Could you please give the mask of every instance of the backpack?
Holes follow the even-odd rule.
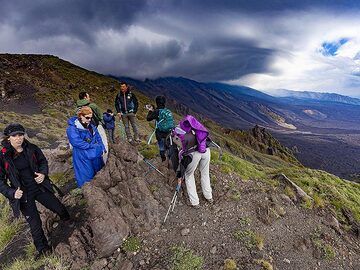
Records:
[[[159,119],[160,120],[156,121],[156,129],[160,130],[159,131],[167,133],[171,131],[174,127],[174,119],[172,113],[169,109],[165,108],[163,109],[159,109]]]
[[[222,150],[219,145],[218,145],[210,139],[208,130],[194,117],[188,114],[180,123],[179,126],[174,128],[171,134],[171,139],[172,143],[176,144],[180,150],[179,155],[180,160],[184,156],[196,151],[202,153],[206,153],[206,148],[213,147],[217,147],[220,151],[220,158],[222,155]]]

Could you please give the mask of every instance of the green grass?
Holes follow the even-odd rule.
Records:
[[[158,155],[159,151],[157,145],[152,145],[154,144],[147,145],[146,143],[142,143],[139,148],[139,152],[144,156],[144,158],[150,159],[154,158]]]
[[[264,238],[263,236],[248,229],[249,230],[238,230],[234,232],[234,238],[244,244],[246,248],[250,250],[256,248],[260,250],[262,250],[264,246]]]
[[[223,270],[237,270],[237,265],[235,260],[231,259],[227,259],[224,261],[224,265]]]
[[[251,179],[256,179],[265,178],[266,174],[261,170],[260,166],[252,163],[243,159],[237,157],[229,153],[224,153],[222,159],[220,160],[213,159],[213,164],[217,164],[220,166],[220,170],[225,173],[228,172],[233,172],[239,175],[242,179],[246,180]]]
[[[351,211],[356,221],[360,222],[360,184],[345,181],[336,176],[335,176],[323,171],[297,167],[290,167],[271,171],[271,174],[283,173],[299,186],[310,196],[314,199],[314,207],[324,207],[327,205],[333,207],[337,215],[338,219],[344,223],[346,223],[346,219],[343,214],[342,211],[346,209]],[[310,208],[310,202],[304,202],[303,206]]]
[[[193,251],[183,246],[175,246],[171,248],[172,256],[171,261],[172,267],[171,265],[171,270],[198,270],[202,269],[203,264],[204,260],[202,257],[194,254]]]
[[[20,219],[10,222],[10,216],[12,215],[12,211],[6,199],[2,196],[0,198],[0,248],[0,252],[7,246],[18,233],[20,230],[24,228],[24,222]]]
[[[141,248],[141,241],[137,237],[133,236],[126,238],[125,240],[122,244],[122,249],[127,252],[139,252]]]

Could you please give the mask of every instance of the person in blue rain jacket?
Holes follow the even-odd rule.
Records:
[[[91,181],[97,172],[101,170],[104,164],[102,156],[105,151],[105,148],[97,129],[91,122],[93,113],[90,107],[84,106],[78,111],[77,115],[68,120],[67,136],[72,147],[73,162],[76,180],[78,187],[82,187],[87,182]]]

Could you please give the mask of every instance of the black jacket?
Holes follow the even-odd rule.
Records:
[[[14,196],[16,189],[20,187],[20,189],[24,190],[21,184],[21,179],[18,178],[18,172],[13,163],[13,158],[15,151],[11,144],[6,142],[2,144],[0,159],[0,191],[3,195],[9,199],[10,203],[14,212],[14,216],[18,217],[20,213],[20,207],[19,200],[15,199]],[[48,176],[48,164],[46,159],[40,148],[24,139],[23,145],[22,145],[25,156],[29,161],[30,166],[33,172],[38,172],[44,174],[45,178],[43,182],[38,186],[43,192],[48,191],[54,193],[50,180]],[[22,197],[26,199],[26,195],[25,191]]]
[[[122,114],[132,113],[136,114],[138,109],[138,102],[136,96],[129,90],[128,90],[124,93],[120,91],[117,95],[115,99],[115,106],[117,113],[124,113]]]

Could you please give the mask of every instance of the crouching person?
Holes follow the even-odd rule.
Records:
[[[173,131],[173,142],[178,145],[180,149],[179,154],[180,159],[176,177],[185,179],[186,186],[191,205],[196,208],[200,207],[198,194],[197,194],[194,174],[196,169],[199,168],[201,176],[201,185],[203,194],[205,198],[209,203],[213,203],[212,190],[210,182],[209,166],[210,164],[210,148],[207,147],[207,138],[209,134],[206,128],[194,117],[188,114]]]
[[[2,141],[2,145],[0,159],[0,192],[9,199],[13,211],[16,218],[22,213],[29,225],[34,244],[37,250],[36,259],[43,255],[51,252],[51,248],[49,245],[42,228],[42,224],[39,213],[36,206],[36,201],[40,202],[44,206],[59,215],[62,220],[69,220],[70,217],[68,211],[55,195],[48,175],[48,163],[42,151],[35,145],[31,143],[24,138],[25,130],[23,126],[19,124],[10,124],[4,129],[3,133],[5,137]]]
[[[101,170],[104,165],[102,155],[106,152],[104,145],[97,129],[91,122],[93,115],[92,111],[90,107],[84,106],[78,111],[77,116],[73,117],[68,120],[67,136],[71,145],[73,148],[72,153],[75,176],[78,187],[82,187],[87,182],[91,181],[97,172]]]

